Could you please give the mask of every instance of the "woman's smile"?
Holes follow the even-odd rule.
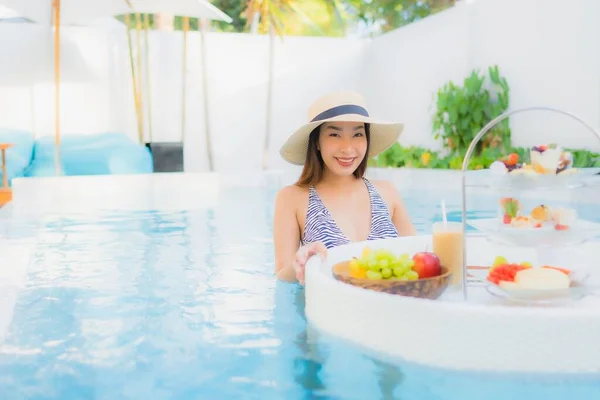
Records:
[[[334,157],[337,161],[339,165],[345,168],[351,167],[353,166],[356,159],[356,157],[343,157],[345,158],[339,157]]]

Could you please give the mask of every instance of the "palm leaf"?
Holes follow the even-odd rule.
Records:
[[[324,1],[329,13],[334,16],[334,18],[339,25],[345,30],[346,26],[345,19],[342,14],[341,10],[343,7],[340,0],[322,0]]]
[[[297,6],[296,2],[292,1],[287,1],[286,8],[288,8],[294,13],[295,13],[300,16],[303,21],[308,25],[310,26],[322,35],[324,35],[324,33],[322,29],[316,24],[314,22],[308,15]]]

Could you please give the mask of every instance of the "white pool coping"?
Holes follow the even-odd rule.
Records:
[[[13,199],[10,215],[17,217],[28,216],[35,217],[55,213],[74,213],[107,210],[118,208],[124,210],[138,210],[153,209],[157,210],[200,209],[213,206],[219,201],[220,188],[229,186],[242,187],[269,187],[275,189],[291,184],[298,178],[300,169],[296,168],[283,171],[249,172],[245,174],[193,173],[166,173],[135,175],[89,176],[28,178],[20,178],[13,180]],[[429,190],[434,191],[453,191],[455,197],[461,198],[462,172],[453,170],[370,168],[368,172],[368,178],[390,180],[401,192]],[[600,175],[594,185],[575,190],[558,192],[544,191],[544,196],[552,200],[584,203],[589,204],[600,204]],[[467,188],[467,208],[471,207],[472,195],[490,194],[489,188]],[[535,196],[540,194],[534,192],[523,196]],[[7,211],[0,209],[0,215],[6,215]]]

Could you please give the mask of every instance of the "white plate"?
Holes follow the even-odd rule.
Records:
[[[577,286],[562,290],[505,290],[493,283],[489,283],[485,287],[488,292],[492,295],[512,302],[527,305],[555,305],[582,299],[593,293],[583,286]]]
[[[482,219],[468,220],[467,224],[487,235],[493,240],[502,242],[513,245],[529,246],[572,245],[580,244],[597,236],[600,235],[600,224],[593,222],[579,219],[567,230],[556,230],[551,226],[546,226],[539,228],[518,228],[504,225],[498,218]]]
[[[571,271],[570,277],[571,281],[571,287],[564,289],[552,289],[544,290],[522,289],[505,289],[493,283],[486,280],[486,289],[491,295],[515,302],[531,304],[537,303],[542,304],[578,300],[592,294],[591,288],[588,288],[585,283],[588,279],[590,275],[587,271]]]
[[[575,173],[547,174],[515,174],[511,173],[503,174],[495,174],[488,169],[468,172],[475,177],[482,179],[480,183],[494,187],[515,188],[526,188],[531,189],[533,184],[539,187],[563,187],[584,185],[589,182],[600,182],[600,168],[580,168]]]

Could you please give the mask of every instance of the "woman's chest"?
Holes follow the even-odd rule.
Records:
[[[313,224],[310,228],[325,231],[329,231],[332,235],[336,232],[350,241],[360,241],[367,240],[371,231],[372,217],[371,195],[366,191],[343,195],[339,193],[330,193],[325,191],[314,195],[312,199],[309,199],[309,206],[307,212],[307,220]]]

